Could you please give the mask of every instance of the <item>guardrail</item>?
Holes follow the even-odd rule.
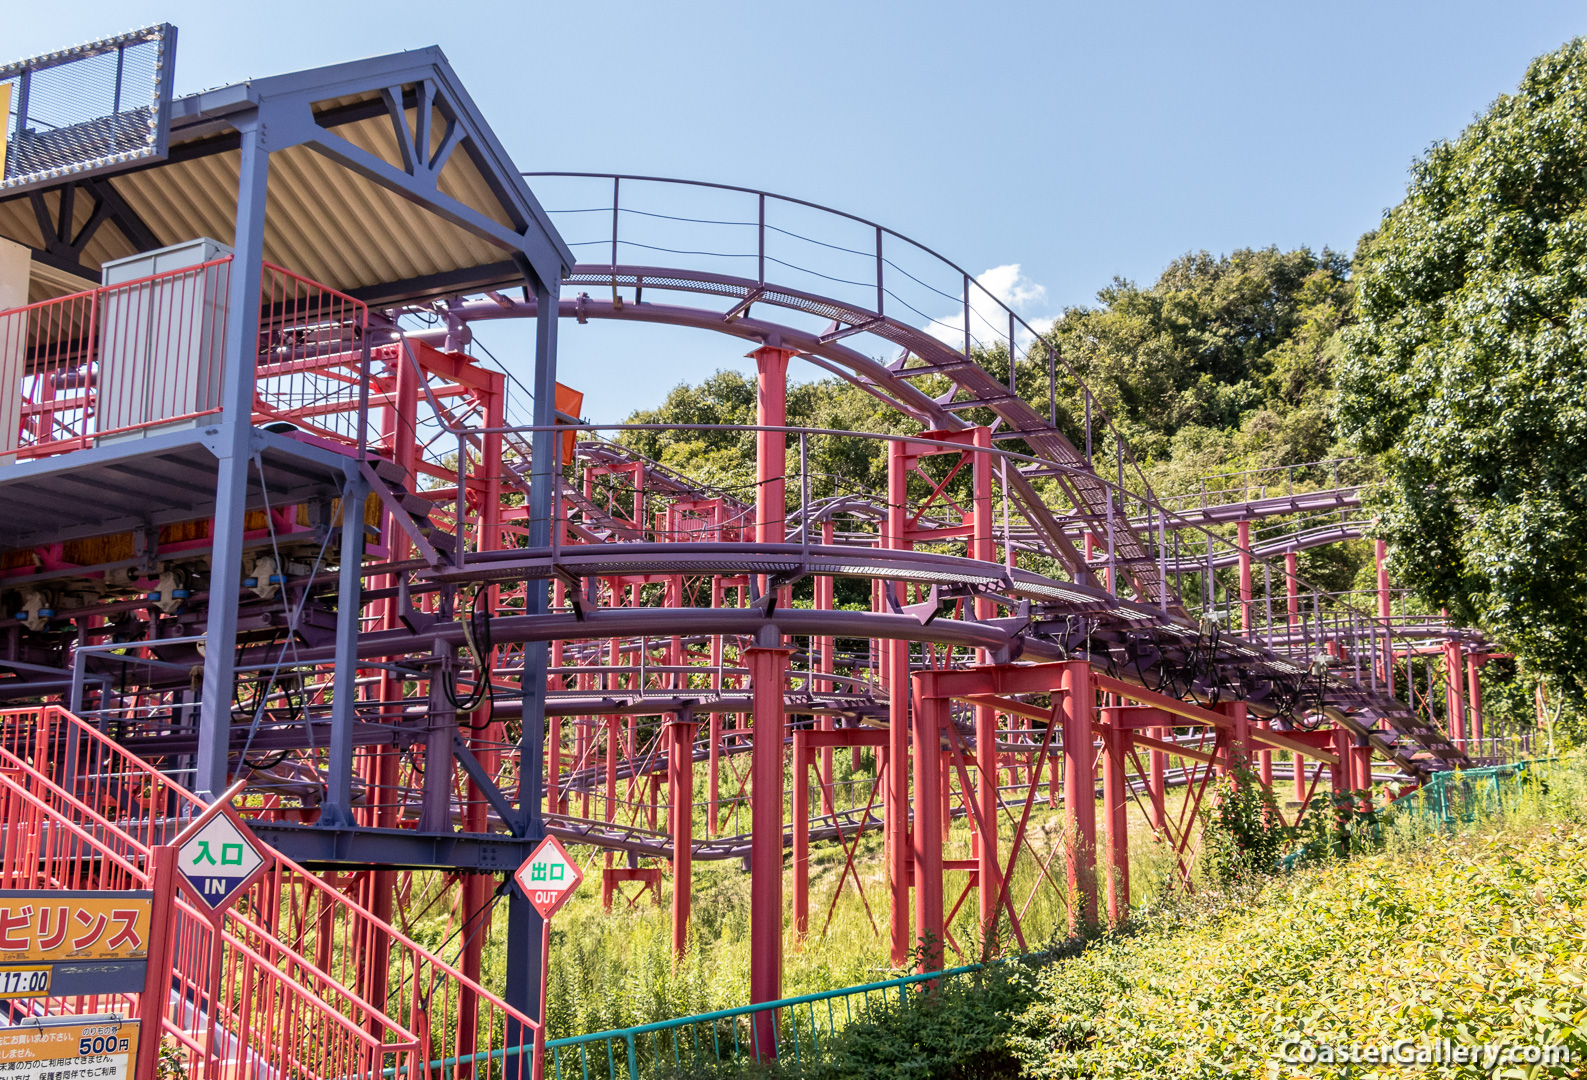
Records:
[[[970,965],[631,1027],[551,1040],[546,1043],[548,1073],[557,1080],[567,1077],[583,1080],[634,1080],[686,1073],[701,1065],[749,1059],[758,1063],[772,1057],[789,1058],[800,1064],[818,1060],[824,1051],[822,1042],[862,1015],[880,999],[885,1002],[895,993],[902,1004],[912,989],[979,970],[983,965]],[[431,1062],[431,1069],[443,1068],[447,1062]]]
[[[3,311],[0,319],[0,462],[54,455],[160,430],[191,426],[222,409],[227,376],[225,358],[233,258],[227,257]],[[254,422],[263,423],[289,416],[294,425],[349,444],[366,437],[368,349],[366,304],[269,262],[262,264],[255,364]]]
[[[542,1026],[332,886],[277,853],[271,870],[248,888],[215,923],[181,901],[176,986],[166,1027],[194,1070],[223,1050],[201,1030],[211,1017],[233,1017],[226,1030],[274,1062],[323,1051],[337,1068],[302,1072],[314,1076],[373,1076],[384,1064],[409,1077],[425,1055],[438,1052],[464,1064],[532,1052]],[[83,822],[82,835],[142,874],[154,846],[169,843],[205,806],[197,797],[65,709],[47,706],[0,711],[0,764],[22,771],[41,786],[27,797],[65,824]],[[365,1000],[346,989],[355,985],[374,989]],[[439,1073],[446,1080],[467,1072]],[[279,1041],[290,1030],[293,1043]]]
[[[1555,761],[1551,758],[1518,761],[1513,763],[1436,773],[1428,782],[1390,804],[1395,811],[1417,816],[1444,829],[1472,823],[1481,815],[1503,813],[1521,798],[1527,786],[1543,783],[1533,768]]]

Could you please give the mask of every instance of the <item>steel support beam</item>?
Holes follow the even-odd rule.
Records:
[[[1095,697],[1090,666],[1082,661],[1071,661],[1062,666],[1063,710],[1063,738],[1065,825],[1065,861],[1070,905],[1069,920],[1072,933],[1097,921],[1095,768],[1092,727]]]
[[[914,705],[913,745],[914,815],[911,850],[913,866],[917,973],[943,970],[945,939],[943,892],[944,797],[942,739],[949,704],[946,698],[923,696],[921,674],[910,681]]]
[[[1128,825],[1127,817],[1128,803],[1127,781],[1131,735],[1118,707],[1102,709],[1104,831],[1106,844],[1106,907],[1109,924],[1119,926],[1127,916],[1130,902],[1129,880]]]
[[[688,712],[675,714],[666,727],[668,736],[668,785],[670,808],[670,829],[673,843],[672,944],[674,954],[681,958],[687,952],[692,892],[692,870],[694,779],[693,743],[698,725]]]
[[[785,722],[783,693],[784,673],[791,649],[760,645],[744,650],[754,701],[753,742],[751,773],[751,825],[750,1000],[752,1004],[781,998],[783,910],[783,727]],[[763,1060],[775,1055],[774,1030],[757,1026],[755,1038]]]
[[[893,638],[883,646],[883,682],[889,698],[889,740],[886,753],[884,788],[885,852],[889,890],[889,926],[890,960],[894,968],[905,965],[911,948],[909,886],[909,834],[910,673],[909,640]],[[888,473],[889,495],[881,546],[899,550],[909,546],[904,539],[907,499],[907,485],[903,445],[890,443]],[[898,583],[881,582],[879,599],[884,607],[890,600],[901,605]]]
[[[353,825],[352,786],[354,766],[354,727],[357,720],[357,639],[361,629],[364,534],[364,508],[367,491],[360,469],[349,467],[343,491],[338,580],[338,604],[336,622],[331,735],[327,758],[327,791],[320,818],[321,825],[341,827]]]
[[[245,509],[248,491],[251,424],[254,394],[267,188],[270,162],[265,136],[266,113],[262,108],[249,117],[235,120],[241,138],[234,252],[228,287],[222,420],[218,425],[216,503],[213,524],[209,594],[213,598],[207,623],[194,791],[211,801],[228,787],[230,727],[235,681],[235,661]]]
[[[550,545],[556,481],[553,468],[556,413],[557,339],[556,299],[560,284],[543,280],[524,259],[520,263],[526,282],[534,287],[539,313],[536,320],[533,418],[538,429],[532,434],[528,540],[533,547]],[[523,700],[522,732],[519,745],[520,779],[514,832],[535,842],[543,837],[542,790],[548,648],[544,641],[525,645],[520,690]],[[544,1020],[538,975],[542,966],[542,921],[540,915],[516,888],[507,893],[508,955],[505,1001],[528,1015]],[[546,614],[550,608],[547,581],[525,581],[525,614]],[[524,1036],[509,1023],[508,1045],[519,1045]]]

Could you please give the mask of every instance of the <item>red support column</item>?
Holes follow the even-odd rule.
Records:
[[[1299,610],[1297,558],[1296,552],[1289,551],[1285,553],[1286,601],[1288,621],[1292,626],[1300,623]]]
[[[1239,588],[1242,632],[1248,637],[1253,633],[1255,618],[1254,612],[1250,546],[1250,522],[1243,520],[1237,523],[1239,554]],[[1272,781],[1272,749],[1264,748],[1255,752],[1255,764],[1264,784],[1270,788]]]
[[[883,642],[884,681],[889,703],[889,736],[884,794],[885,856],[888,869],[891,963],[897,968],[907,961],[911,946],[908,874],[909,862],[909,700],[910,696],[909,643],[900,639]],[[905,445],[895,441],[889,444],[889,485],[888,512],[881,546],[891,549],[903,549],[907,502]],[[881,590],[897,589],[895,582],[881,582]],[[886,595],[879,598],[885,611]]]
[[[754,646],[743,651],[751,682],[754,717],[751,774],[751,825],[750,1000],[752,1004],[781,998],[781,972],[783,917],[782,877],[784,673],[790,650],[779,647]],[[757,1025],[756,1042],[762,1061],[775,1055],[775,1034],[770,1025]]]
[[[604,718],[606,735],[604,820],[609,823],[615,822],[617,791],[617,762],[620,739],[619,716],[613,713]],[[603,873],[602,903],[604,909],[609,911],[611,906],[610,873]],[[608,872],[614,867],[613,852],[607,851],[604,858],[604,867]],[[616,642],[613,638],[612,651],[616,653]]]
[[[743,651],[751,682],[754,717],[751,776],[752,797],[751,906],[751,1003],[772,1000],[781,996],[781,962],[783,918],[782,875],[784,672],[789,650],[778,647],[756,646]],[[762,544],[782,544],[786,533],[786,437],[782,432],[758,431],[755,542]],[[786,376],[792,351],[766,345],[748,354],[757,364],[757,426],[778,427],[786,425]],[[775,1022],[756,1026],[754,1038],[761,1061],[776,1056]],[[769,588],[769,579],[762,579],[761,589]]]
[[[1251,751],[1250,724],[1248,708],[1245,702],[1224,702],[1217,707],[1217,711],[1229,716],[1234,722],[1233,729],[1229,736],[1225,764],[1219,768],[1225,772],[1236,758],[1244,758],[1249,762]]]
[[[1239,570],[1239,587],[1242,633],[1248,636],[1254,629],[1250,543],[1250,523],[1246,520],[1242,520],[1237,523],[1237,535]]]
[[[903,692],[906,686],[913,686],[915,705],[913,751],[914,758],[915,814],[912,849],[915,881],[915,918],[917,942],[923,949],[917,970],[921,973],[943,969],[944,930],[941,793],[941,736],[948,700],[941,698],[923,698],[919,678],[897,688],[894,692]]]
[[[820,760],[821,807],[824,814],[835,814],[834,763],[833,749],[829,746],[821,749]],[[831,675],[835,669],[834,659],[835,643],[831,635],[813,638],[811,644],[816,659],[815,670],[822,674]],[[819,575],[814,580],[814,602],[817,610],[831,611],[834,606],[834,579],[828,575]],[[837,684],[831,679],[815,678],[811,689],[817,692],[834,692]],[[821,542],[829,546],[833,539],[833,526],[831,520],[822,524]],[[833,717],[829,714],[821,716],[819,727],[824,730],[830,730],[834,727]]]
[[[978,918],[984,943],[993,939],[999,918],[999,898],[1001,894],[999,839],[999,788],[998,713],[991,705],[977,705],[974,710],[976,766],[976,798],[985,826],[984,832],[972,825],[978,837]],[[985,562],[994,560],[991,433],[987,426],[973,428],[972,507],[974,530],[969,546],[969,557]],[[997,616],[993,601],[977,598],[975,602],[976,618],[984,620]],[[979,650],[978,659],[981,664],[991,664],[992,658],[988,650]]]
[[[1445,643],[1444,650],[1446,685],[1446,716],[1456,747],[1464,751],[1467,744],[1467,730],[1464,703],[1460,685],[1463,674],[1463,650],[1459,641],[1451,640]]]
[[[709,717],[707,836],[716,836],[718,828],[719,806],[719,775],[723,722],[723,715],[713,710]],[[712,674],[712,687],[719,694],[723,688],[721,669],[723,658],[723,646],[721,635],[712,635],[710,639]],[[713,577],[711,606],[718,609],[724,606],[724,590],[719,577]]]
[[[1129,904],[1129,868],[1126,775],[1131,736],[1124,724],[1121,710],[1115,707],[1102,710],[1104,720],[1103,743],[1103,779],[1104,823],[1107,851],[1106,906],[1110,924],[1118,926],[1127,915]]]
[[[1482,744],[1484,736],[1483,723],[1482,691],[1480,679],[1480,670],[1487,658],[1469,654],[1466,657],[1467,690],[1471,735],[1476,744],[1478,754],[1482,753]]]
[[[481,981],[483,944],[488,935],[485,928],[495,883],[494,877],[481,874],[468,874],[463,876],[458,889],[459,925],[473,927],[478,923],[478,932],[469,935],[460,958],[459,968],[463,975],[477,984]],[[477,993],[463,987],[458,999],[458,1054],[465,1057],[472,1054],[476,1048],[479,1002]]]
[[[759,431],[757,435],[756,543],[783,543],[786,535],[785,469],[786,465],[786,436],[780,432]],[[764,427],[786,426],[786,385],[788,362],[794,354],[791,350],[767,346],[748,354],[757,363],[757,425]]]
[[[809,910],[809,820],[810,816],[808,770],[810,764],[805,732],[801,730],[793,734],[791,810],[792,848],[792,903],[794,928],[796,940],[802,941],[808,932]]]
[[[479,551],[496,550],[502,548],[503,437],[498,431],[505,426],[505,374],[474,369],[486,384],[475,389],[475,397],[481,403],[487,433],[481,436],[481,451],[477,465],[470,462],[464,488],[475,488],[479,502],[475,538]],[[491,902],[494,880],[484,875],[472,874],[464,876],[459,891],[462,925],[472,925],[475,920],[483,920]],[[459,998],[459,1054],[472,1053],[478,1007],[477,995],[467,990]],[[485,800],[477,785],[470,778],[465,785],[465,829],[482,834],[487,830]],[[466,936],[459,965],[464,975],[479,983],[486,935],[482,932]],[[487,772],[494,772],[498,751],[476,745],[472,748]],[[500,586],[492,585],[488,593],[489,611],[500,609]],[[491,724],[485,733],[487,740],[502,730],[500,724]],[[460,543],[465,533],[464,523],[459,521],[457,531]]]
[[[1348,790],[1352,735],[1350,731],[1341,725],[1336,724],[1333,730],[1333,751],[1337,758],[1337,764],[1329,765],[1330,783],[1333,794],[1337,796]]]
[[[1377,539],[1374,543],[1374,554],[1376,574],[1378,618],[1387,626],[1390,621],[1392,612],[1389,575],[1386,563],[1386,543]],[[1384,633],[1380,675],[1387,693],[1391,698],[1395,691],[1394,659],[1392,635]]]
[[[1369,741],[1364,738],[1352,739],[1351,753],[1353,778],[1351,784],[1353,790],[1371,791],[1372,786],[1371,764],[1372,756],[1372,748]]]
[[[563,733],[563,716],[557,715],[550,718],[545,757],[546,761],[546,812],[554,814],[562,812],[563,797],[560,786],[561,756]],[[563,666],[565,642],[559,639],[552,642],[550,648],[550,686],[558,690],[564,686],[563,677],[556,673]],[[565,607],[565,582],[558,580],[553,583],[553,606],[558,609]],[[561,522],[556,522],[553,527],[561,528]]]
[[[138,1013],[141,1038],[134,1074],[135,1080],[155,1080],[158,1071],[160,1048],[163,1042],[162,1021],[169,1006],[174,956],[178,865],[176,847],[155,845],[150,852],[149,869],[153,891],[144,987],[139,996]]]
[[[1095,875],[1096,831],[1095,771],[1091,725],[1095,703],[1089,666],[1082,661],[1065,663],[1062,679],[1063,699],[1063,739],[1066,865],[1069,894],[1071,898],[1070,929],[1075,931],[1082,923],[1095,924],[1097,917],[1097,895]]]
[[[687,952],[692,885],[693,799],[694,783],[693,744],[697,725],[689,714],[677,714],[669,725],[668,784],[671,809],[669,816],[673,847],[672,942],[675,955],[681,957]]]
[[[1166,835],[1167,823],[1166,798],[1166,768],[1167,754],[1161,750],[1153,749],[1148,751],[1149,810],[1151,827],[1160,835]],[[1152,729],[1152,735],[1160,741],[1169,742],[1173,739],[1173,730],[1170,726]]]

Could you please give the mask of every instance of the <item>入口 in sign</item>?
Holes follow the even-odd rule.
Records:
[[[514,874],[514,879],[542,918],[549,919],[571,896],[583,879],[583,874],[554,837],[546,836]]]
[[[178,846],[177,867],[188,886],[201,901],[212,909],[224,908],[267,864],[254,838],[229,813],[219,812]]]

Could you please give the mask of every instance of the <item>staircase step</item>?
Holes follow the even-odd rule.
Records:
[[[369,459],[370,464],[377,476],[393,488],[405,486],[408,476],[407,470],[393,460],[378,457]]]

